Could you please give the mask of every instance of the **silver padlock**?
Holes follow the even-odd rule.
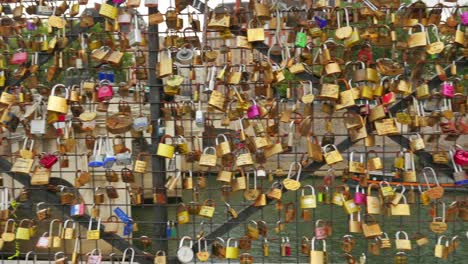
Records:
[[[210,93],[214,90],[216,82],[216,66],[212,66],[212,68],[210,70],[209,78],[208,82],[208,86],[205,86],[204,93]]]
[[[133,122],[133,129],[137,131],[143,131],[147,129],[148,127],[148,118],[144,116],[140,116],[142,117],[135,118]]]
[[[104,157],[101,153],[101,152],[103,141],[102,137],[98,136],[98,137],[95,141],[94,147],[93,149],[93,153],[88,164],[89,167],[102,167],[103,165]]]
[[[105,142],[105,156],[103,162],[103,167],[106,168],[110,168],[114,165],[116,161],[116,157],[112,147],[111,144],[111,142],[108,137],[106,137]]]
[[[198,109],[195,114],[195,122],[197,126],[202,127],[204,126],[204,113],[201,109],[201,100],[199,100],[198,105]]]
[[[265,168],[262,166],[258,167],[256,170],[256,174],[258,178],[265,178],[267,175]]]
[[[157,131],[158,137],[161,137],[165,135],[166,133],[165,134],[166,129],[165,128],[162,124],[162,122],[161,118],[158,118],[157,121]]]
[[[118,153],[116,156],[116,164],[120,166],[128,166],[132,164],[132,155],[129,149],[126,150],[126,151],[122,153]]]
[[[42,135],[46,133],[46,115],[47,111],[44,111],[44,109],[42,101],[41,101],[37,103],[37,108],[34,115],[34,119],[32,120],[31,121],[30,126],[30,130],[31,134]],[[41,119],[38,118],[38,114],[39,110],[41,113]]]
[[[134,26],[135,26],[134,30],[130,31],[128,35],[129,42],[130,46],[137,46],[141,44],[142,40],[142,34],[140,28],[139,30],[138,21],[138,17],[136,14],[134,17]]]

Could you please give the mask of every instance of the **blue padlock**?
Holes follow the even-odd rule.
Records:
[[[112,68],[110,68],[110,66],[106,64],[100,67],[100,71],[98,73],[98,77],[99,81],[107,80],[111,83],[114,83],[115,79],[115,74]]]
[[[314,19],[319,27],[322,29],[327,26],[327,22],[328,23],[326,19],[323,18],[318,16],[314,16]]]

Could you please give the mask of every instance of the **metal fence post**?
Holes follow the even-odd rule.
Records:
[[[159,42],[158,25],[149,25],[147,39],[148,47],[148,66],[149,76],[148,80],[150,109],[151,119],[154,125],[161,115],[160,106],[161,108],[161,94],[162,80],[156,77],[156,66],[158,59]],[[156,250],[161,250],[168,251],[168,242],[166,238],[165,227],[168,217],[167,207],[165,205],[155,204],[153,214],[153,244]],[[153,147],[151,148],[152,174],[153,187],[160,191],[164,191],[164,196],[166,196],[164,185],[165,181],[165,163],[164,159],[155,155],[156,149],[154,146],[157,146],[159,139],[157,129],[153,129],[151,137],[151,144]],[[159,8],[155,7],[152,7],[147,9],[149,15],[157,13]]]

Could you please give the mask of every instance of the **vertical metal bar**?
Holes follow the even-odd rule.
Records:
[[[158,25],[149,25],[147,39],[148,47],[148,60],[149,76],[148,80],[150,108],[151,119],[154,127],[154,122],[161,117],[161,91],[158,87],[162,87],[162,80],[156,77],[156,65],[158,60],[159,42]],[[168,253],[168,242],[166,236],[165,227],[168,217],[167,207],[163,204],[156,204],[153,208],[153,244],[157,250],[163,250]],[[162,158],[155,155],[151,155],[152,173],[152,177],[153,185],[159,192],[164,190],[165,176],[165,160]],[[151,153],[156,153],[156,149],[154,147],[159,143],[158,130],[156,128],[152,130],[151,141],[152,148]],[[152,7],[147,9],[149,15],[154,14],[158,12],[158,7]],[[167,202],[167,197],[165,191],[164,192],[165,199]]]

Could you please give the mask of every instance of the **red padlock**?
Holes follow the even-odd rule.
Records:
[[[58,160],[58,156],[54,154],[44,153],[43,153],[39,161],[40,165],[44,167],[45,168],[50,169]]]
[[[113,88],[109,81],[107,80],[104,80],[100,81],[98,89],[98,100],[102,102],[103,101],[108,101],[112,99],[113,97]]]

